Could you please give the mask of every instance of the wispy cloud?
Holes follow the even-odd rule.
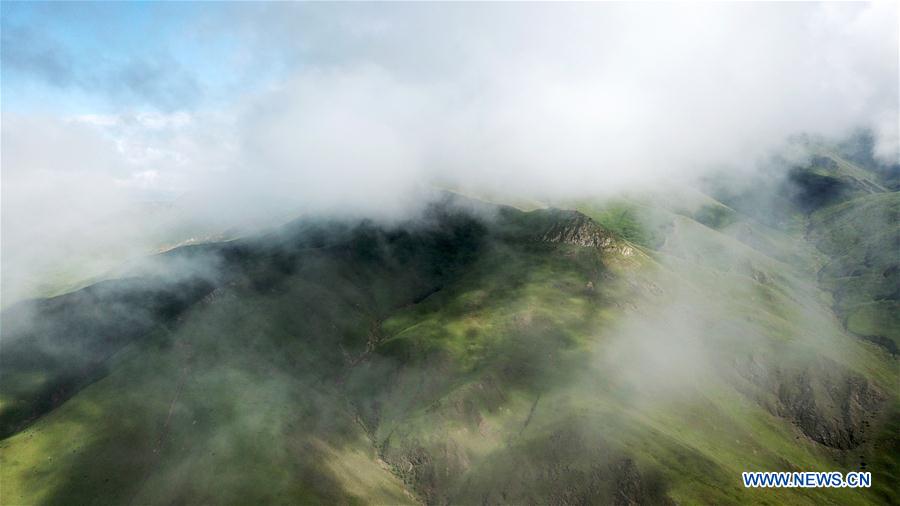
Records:
[[[692,178],[722,167],[752,170],[754,163],[794,133],[840,137],[861,126],[876,129],[878,154],[889,163],[898,160],[898,13],[895,4],[597,4],[288,4],[140,7],[154,10],[156,25],[141,25],[148,47],[123,34],[138,17],[119,16],[116,40],[74,41],[92,37],[85,17],[66,17],[63,31],[50,12],[44,24],[4,22],[3,223],[18,223],[23,235],[4,235],[4,257],[32,258],[9,253],[40,241],[36,231],[56,229],[49,224],[120,214],[122,202],[168,192],[192,196],[195,212],[225,220],[281,209],[388,216],[414,211],[417,188],[434,184],[551,198],[601,194],[661,180]],[[58,101],[65,103],[67,90],[100,97],[113,107],[71,119],[7,111],[17,92],[7,93],[7,83],[39,81],[58,90]],[[225,100],[205,101],[206,93],[224,94]]]

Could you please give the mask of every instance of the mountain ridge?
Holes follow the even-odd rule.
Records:
[[[274,233],[218,244],[192,245],[157,257],[142,273],[172,283],[196,278],[203,288],[188,307],[120,348],[97,375],[24,425],[9,424],[0,448],[2,488],[21,502],[163,502],[445,503],[602,502],[767,502],[770,496],[738,486],[742,470],[817,469],[872,470],[876,487],[866,491],[795,489],[778,492],[785,502],[866,504],[894,500],[892,448],[896,448],[896,360],[874,346],[845,333],[807,264],[820,253],[796,237],[746,218],[738,205],[725,220],[697,210],[645,204],[608,211],[596,206],[529,211],[466,201],[457,195],[426,211],[421,220],[388,226],[299,220]],[[54,371],[49,362],[23,366],[19,377],[4,370],[4,411],[11,392],[24,402],[34,398],[34,370]],[[209,469],[231,469],[237,461],[253,463],[250,474],[210,474]],[[626,230],[655,247],[635,246],[610,230]],[[53,461],[34,461],[36,444],[55,449]]]

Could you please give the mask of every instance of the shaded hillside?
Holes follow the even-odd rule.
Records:
[[[189,307],[211,292],[214,287],[209,281],[196,277],[168,281],[156,278],[133,278],[102,282],[76,292],[51,299],[21,303],[3,313],[3,352],[0,358],[3,380],[2,403],[0,407],[0,437],[9,436],[30,422],[64,402],[81,388],[106,374],[111,361],[124,347],[161,329]]]

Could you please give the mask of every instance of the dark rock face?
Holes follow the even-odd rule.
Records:
[[[401,448],[396,452],[390,451],[385,459],[391,467],[394,474],[402,479],[405,485],[416,492],[426,505],[438,505],[449,504],[449,494],[448,487],[454,479],[463,474],[470,464],[463,450],[450,440],[432,449],[433,454],[418,442],[413,442],[408,446]]]
[[[493,455],[488,469],[501,470],[500,474],[482,474],[478,468],[471,465],[464,449],[452,443],[414,441],[386,450],[385,460],[389,462],[395,474],[428,505],[462,504],[502,505],[511,504],[543,504],[557,506],[586,506],[601,504],[629,506],[640,505],[673,505],[666,482],[657,471],[642,469],[629,457],[609,448],[604,442],[574,426],[564,426],[537,438],[519,441]]]
[[[876,411],[884,396],[865,379],[859,376],[836,377],[827,375],[817,387],[824,390],[817,395],[816,388],[808,370],[793,378],[793,385],[782,385],[778,393],[781,403],[780,414],[793,420],[808,437],[826,446],[843,450],[855,448],[863,442],[864,434],[864,422]]]
[[[827,447],[842,450],[853,449],[863,443],[865,438],[865,428],[877,413],[885,399],[884,394],[867,379],[828,360],[824,359],[801,370],[779,370],[767,369],[760,361],[752,360],[737,367],[738,374],[762,390],[753,395],[762,395],[770,401],[761,401],[775,415],[790,420],[809,438]]]

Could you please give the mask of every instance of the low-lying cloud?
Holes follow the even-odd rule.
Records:
[[[231,6],[199,19],[200,37],[214,37],[230,21],[241,50],[233,57],[283,69],[262,89],[256,86],[211,109],[159,113],[138,105],[119,114],[48,117],[3,113],[3,257],[4,297],[15,296],[11,278],[30,279],[74,250],[89,251],[100,245],[139,243],[147,225],[135,202],[178,199],[180,219],[227,225],[304,212],[391,217],[412,213],[420,206],[419,189],[434,186],[553,199],[600,195],[667,180],[689,180],[718,169],[748,170],[792,135],[803,133],[837,138],[863,127],[876,131],[876,153],[886,163],[898,163],[898,27],[896,4],[629,4],[322,5],[310,4]]]

